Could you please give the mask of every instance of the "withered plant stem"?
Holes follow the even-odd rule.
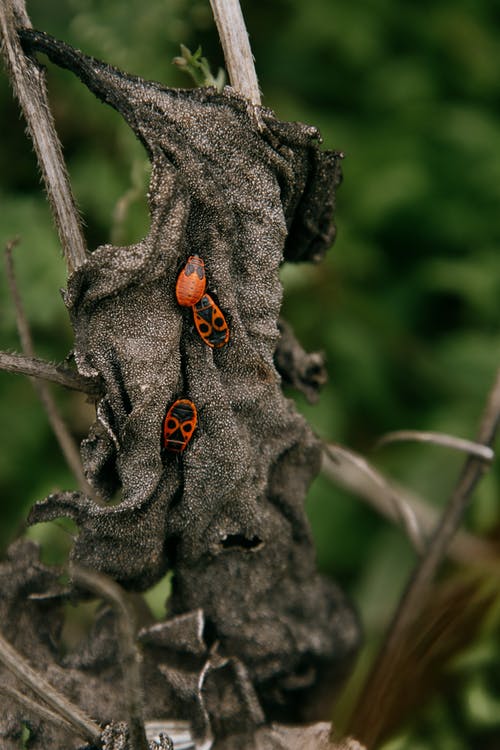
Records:
[[[324,448],[322,471],[331,482],[344,488],[367,503],[378,513],[387,519],[400,525],[417,552],[422,552],[422,541],[429,538],[438,523],[439,513],[435,507],[408,488],[400,485],[383,473],[363,457],[344,447],[328,443]],[[448,549],[448,558],[458,563],[471,564],[479,564],[485,570],[499,570],[496,546],[485,539],[460,528],[454,537]],[[418,530],[416,541],[413,536],[414,529]]]
[[[475,455],[468,455],[458,480],[439,522],[429,541],[426,553],[417,564],[405,589],[357,705],[352,714],[352,732],[364,742],[369,750],[374,747],[381,734],[384,710],[394,697],[393,686],[397,684],[397,667],[402,650],[406,647],[410,629],[425,606],[438,568],[447,553],[449,545],[460,525],[475,488],[490,464]],[[475,442],[490,448],[495,438],[500,418],[500,370],[498,370],[494,384],[489,394]]]
[[[0,693],[13,699],[35,716],[36,716],[60,726],[64,725],[70,733],[75,731],[75,727],[60,715],[47,707],[42,703],[34,701],[23,693],[16,689],[10,685],[0,683]],[[80,730],[76,733],[82,737]]]
[[[38,63],[25,55],[18,40],[16,29],[21,26],[32,27],[25,6],[24,0],[1,0],[0,5],[0,29],[2,37],[2,49],[8,68],[13,89],[22,109],[37,156],[69,273],[83,264],[86,258],[86,246],[77,209],[74,200],[48,100],[43,69]]]
[[[49,422],[68,466],[75,478],[80,489],[87,494],[93,497],[95,493],[87,482],[77,446],[65,424],[56,403],[47,385],[43,380],[33,379],[32,384],[45,411]],[[32,359],[35,355],[33,343],[27,318],[16,281],[12,254],[17,241],[13,240],[7,243],[5,254],[6,260],[7,281],[14,305],[17,328],[24,353]]]
[[[117,641],[120,652],[120,659],[123,672],[123,689],[125,696],[128,715],[128,724],[130,740],[130,750],[148,750],[148,743],[142,713],[142,689],[140,665],[141,661],[141,656],[136,644],[135,619],[132,611],[120,586],[113,581],[109,577],[95,571],[85,569],[76,565],[72,565],[70,571],[73,581],[78,585],[88,590],[107,601],[116,612],[119,631]]]
[[[88,378],[65,366],[45,361],[35,357],[26,356],[22,354],[0,351],[0,369],[9,372],[26,375],[30,377],[46,380],[67,388],[85,393],[90,396],[97,397],[102,394],[102,388],[98,379]]]
[[[440,446],[454,450],[467,453],[488,462],[494,461],[494,452],[489,446],[485,446],[472,441],[456,437],[452,435],[436,432],[409,430],[400,430],[384,434],[376,443],[375,448],[377,449],[396,442],[417,442]]]
[[[237,91],[245,96],[253,105],[260,105],[261,97],[253,57],[245,24],[240,6],[239,0],[210,0],[210,3],[219,35],[231,84]]]
[[[45,680],[43,676],[32,668],[20,653],[16,651],[0,633],[0,662],[23,683],[27,686],[46,704],[62,717],[66,722],[70,724],[77,735],[94,744],[98,743],[101,733],[100,727],[83,713],[80,708],[69,701],[50,684]]]

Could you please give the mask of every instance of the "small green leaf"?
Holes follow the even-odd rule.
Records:
[[[200,45],[193,54],[185,45],[180,44],[181,55],[173,59],[173,64],[188,74],[197,86],[215,86],[219,92],[225,86],[226,75],[224,70],[220,67],[216,76],[212,74],[208,60],[202,56],[202,49]]]
[[[31,733],[29,728],[26,723],[25,725],[24,722],[22,726],[21,743],[21,748],[27,748],[30,739]]]

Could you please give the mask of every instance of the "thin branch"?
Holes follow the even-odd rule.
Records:
[[[489,446],[485,446],[478,443],[443,433],[423,431],[403,430],[388,433],[382,436],[376,443],[375,448],[377,449],[395,442],[412,441],[432,444],[450,448],[457,451],[464,452],[488,462],[492,462],[495,456],[494,452]]]
[[[16,29],[20,27],[31,27],[31,22],[25,8],[24,0],[1,0],[0,5],[0,28],[3,39],[2,47],[14,92],[20,103],[37,156],[47,192],[69,274],[85,262],[87,252],[78,212],[76,208],[48,100],[43,69],[35,60],[25,56],[18,40]]]
[[[378,655],[353,714],[353,722],[359,735],[370,748],[376,743],[380,733],[380,722],[373,713],[383,711],[383,706],[391,703],[394,696],[393,687],[396,681],[393,666],[397,668],[400,654],[404,649],[412,626],[423,609],[428,598],[437,569],[446,554],[452,538],[460,524],[473,492],[486,470],[488,464],[475,456],[468,456],[457,483],[438,525],[430,540],[427,553],[420,561],[412,575],[401,598]],[[500,418],[500,374],[499,370],[487,401],[478,432],[477,443],[491,447],[495,438]]]
[[[407,488],[399,486],[363,458],[354,453],[330,444],[323,454],[322,471],[328,479],[364,500],[377,512],[386,518],[403,526],[404,531],[408,531],[406,524],[402,523],[407,515],[412,518],[411,529],[414,525],[419,529],[418,534],[419,538],[428,539],[438,521],[438,511],[428,503]],[[494,545],[475,535],[459,529],[449,548],[449,557],[457,562],[468,564],[478,562],[488,566],[497,564],[498,553]]]
[[[123,674],[124,689],[127,705],[129,734],[131,750],[148,750],[148,743],[142,713],[142,690],[140,665],[141,657],[136,645],[136,637],[133,613],[120,586],[103,574],[72,565],[70,571],[74,582],[109,602],[116,612],[119,628],[117,640],[120,651]]]
[[[71,725],[77,735],[94,744],[98,743],[101,733],[100,727],[85,715],[78,706],[74,705],[61,694],[37,672],[32,668],[20,653],[16,651],[0,633],[0,662],[24,684],[28,686],[41,700],[52,708],[67,722]]]
[[[0,351],[0,370],[11,372],[49,381],[73,390],[81,392],[96,398],[102,395],[102,387],[97,378],[89,378],[81,375],[68,367],[51,363],[34,357],[28,357],[22,354]]]
[[[260,105],[261,100],[259,87],[249,40],[240,6],[239,0],[210,0],[210,3],[224,53],[225,61],[231,85],[254,105]]]
[[[85,476],[78,449],[75,442],[66,427],[55,402],[45,382],[41,380],[35,379],[31,381],[46,413],[49,422],[55,435],[68,466],[77,480],[78,485],[82,492],[94,497],[95,493],[87,481]],[[16,282],[13,262],[12,251],[18,240],[13,240],[8,243],[5,251],[7,278],[10,291],[14,303],[16,322],[23,350],[26,355],[33,358],[35,354],[30,329]]]
[[[3,694],[15,700],[33,715],[38,716],[42,719],[56,724],[59,726],[64,725],[69,732],[75,732],[75,726],[57,713],[54,712],[41,703],[37,703],[10,685],[0,683],[0,694]],[[82,738],[82,732],[78,729],[77,734]]]
[[[346,474],[346,467],[355,467],[358,473],[369,479],[372,484],[376,486],[382,495],[384,505],[392,517],[400,521],[416,551],[420,554],[425,550],[425,538],[419,521],[416,516],[414,510],[404,497],[394,491],[384,477],[361,456],[341,446],[333,444],[323,446],[326,456],[330,459],[326,466],[331,476],[339,477]]]

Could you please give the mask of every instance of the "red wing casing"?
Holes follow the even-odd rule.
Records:
[[[180,452],[184,451],[190,440],[197,425],[197,411],[194,403],[187,399],[179,399],[172,404],[165,417],[163,424],[163,447],[174,452]]]
[[[192,306],[194,321],[197,330],[200,336],[209,347],[215,348],[219,348],[223,346],[228,342],[230,334],[228,326],[223,314],[210,295],[206,292],[197,303]]]
[[[176,298],[179,305],[184,306],[192,306],[200,300],[204,293],[206,285],[206,279],[204,262],[197,254],[189,257],[185,266],[179,275],[176,284]]]

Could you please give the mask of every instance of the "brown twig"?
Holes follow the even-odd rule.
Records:
[[[77,735],[94,744],[99,742],[101,731],[100,727],[83,713],[80,708],[69,701],[61,694],[37,672],[31,667],[21,654],[14,649],[0,633],[0,662],[24,684],[30,688],[42,701],[52,708],[62,717],[65,722],[69,723]]]
[[[3,39],[2,47],[14,92],[20,103],[37,156],[69,273],[73,271],[85,262],[87,252],[80,221],[73,196],[48,101],[43,69],[33,59],[26,57],[18,41],[16,29],[20,27],[31,27],[31,22],[25,8],[24,0],[3,0],[0,4],[0,29]]]
[[[45,411],[50,424],[69,467],[76,479],[79,487],[83,492],[93,497],[95,493],[86,480],[78,449],[75,442],[66,427],[55,402],[45,382],[38,379],[33,379],[32,384]],[[24,353],[32,359],[35,355],[32,338],[27,319],[17,285],[15,277],[12,253],[13,249],[17,243],[17,239],[7,243],[5,252],[7,277],[9,288],[14,304],[17,327]]]
[[[20,354],[0,351],[0,369],[9,372],[26,375],[30,377],[46,380],[76,391],[84,393],[97,399],[102,393],[102,386],[97,378],[89,378],[81,375],[68,367],[44,361],[35,357],[30,357]]]
[[[261,100],[259,87],[249,40],[240,6],[239,0],[210,0],[212,10],[224,53],[225,61],[231,83],[231,85],[254,105],[260,105]]]
[[[387,704],[392,702],[394,695],[394,686],[397,681],[394,671],[399,661],[400,654],[404,650],[410,629],[425,605],[438,567],[446,554],[451,541],[460,524],[473,492],[488,467],[485,461],[475,456],[468,456],[456,485],[439,523],[430,540],[427,552],[417,565],[405,589],[357,705],[352,714],[353,731],[364,741],[368,748],[373,747],[380,735],[381,729],[381,717]],[[491,446],[495,438],[500,418],[500,373],[499,369],[481,420],[476,442],[485,446]]]
[[[131,750],[148,750],[148,743],[142,713],[142,693],[140,663],[141,657],[136,645],[136,637],[133,613],[120,586],[105,575],[73,565],[70,570],[74,582],[109,602],[116,612],[119,629],[117,640],[121,654],[121,661],[123,672],[124,692],[126,697],[128,717],[128,724]]]

